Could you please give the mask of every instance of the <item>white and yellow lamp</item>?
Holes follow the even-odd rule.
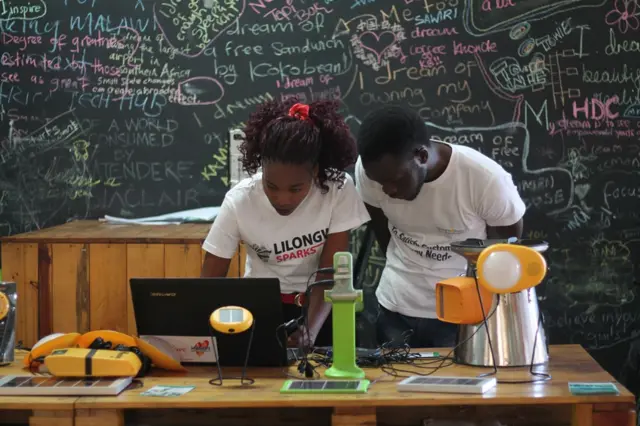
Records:
[[[254,379],[246,377],[246,373],[253,337],[253,332],[255,324],[254,318],[251,312],[245,308],[240,306],[224,306],[212,312],[209,321],[212,331],[213,348],[215,356],[218,373],[218,377],[210,380],[209,384],[220,386],[223,384],[223,375],[217,347],[217,341],[214,335],[216,333],[227,335],[234,335],[247,332],[250,332],[246,355],[241,377],[227,377],[227,379],[236,379],[240,380],[241,385],[253,385]]]
[[[535,287],[542,282],[547,272],[547,263],[541,253],[549,246],[543,242],[527,244],[525,240],[516,244],[497,243],[479,245],[475,239],[472,243],[463,242],[452,244],[452,250],[465,257],[470,264],[467,276],[445,279],[436,284],[436,312],[439,320],[459,325],[458,341],[454,353],[454,358],[458,363],[484,367],[525,366],[543,363],[549,360],[535,291]]]

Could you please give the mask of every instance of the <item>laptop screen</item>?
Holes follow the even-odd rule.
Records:
[[[286,340],[281,326],[285,321],[283,315],[279,280],[270,278],[132,278],[130,282],[132,299],[138,334],[142,336],[153,336],[180,345],[182,362],[208,363],[215,362],[213,346],[216,341],[221,364],[228,366],[242,366],[247,355],[250,337],[252,337],[248,366],[285,366],[287,361]],[[255,324],[251,332],[229,335],[216,334],[209,324],[209,318],[214,311],[225,306],[236,306],[244,308],[251,312]],[[226,309],[219,319],[225,322],[242,322],[242,309]]]

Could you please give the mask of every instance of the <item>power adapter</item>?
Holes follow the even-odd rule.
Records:
[[[290,320],[283,325],[285,331],[287,335],[290,335],[299,329],[300,325],[300,324],[303,320],[303,317],[298,317],[300,318]]]
[[[308,359],[304,358],[303,358],[298,365],[298,371],[300,374],[304,374],[305,378],[313,378],[314,374],[314,370],[312,365],[311,364]]]

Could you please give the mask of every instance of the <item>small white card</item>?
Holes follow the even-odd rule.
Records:
[[[178,397],[183,395],[189,392],[195,388],[194,386],[169,386],[157,385],[146,391],[141,393],[142,396],[165,397]]]

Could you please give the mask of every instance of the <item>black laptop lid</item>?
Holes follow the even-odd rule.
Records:
[[[248,366],[285,366],[287,361],[285,336],[281,333],[277,338],[276,331],[284,321],[281,302],[279,279],[265,278],[223,278],[219,279],[205,278],[133,278],[130,282],[134,311],[139,335],[162,336],[210,336],[209,318],[212,312],[218,308],[231,305],[244,307],[252,313],[255,325]],[[240,366],[244,364],[250,332],[235,335],[216,335],[221,366]]]

